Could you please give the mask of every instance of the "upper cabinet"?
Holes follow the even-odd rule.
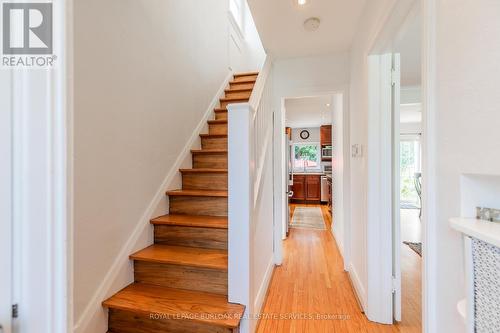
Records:
[[[320,128],[320,142],[321,146],[331,146],[332,144],[332,125],[322,125]]]

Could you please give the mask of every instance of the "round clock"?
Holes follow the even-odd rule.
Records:
[[[305,130],[302,130],[300,133],[300,135],[301,139],[305,140],[309,138],[310,134],[309,131]]]

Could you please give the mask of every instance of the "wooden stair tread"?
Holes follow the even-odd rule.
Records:
[[[228,260],[227,251],[215,249],[189,247],[183,246],[175,246],[154,244],[131,255],[130,258],[134,260],[159,263],[205,268],[215,269],[227,271]]]
[[[198,150],[195,149],[191,150],[192,155],[193,154],[217,154],[226,153],[229,151],[226,149],[200,149]]]
[[[197,196],[216,197],[228,197],[228,191],[218,190],[179,190],[181,189],[177,190],[167,191],[166,194],[170,196]]]
[[[197,168],[193,169],[180,169],[180,172],[183,173],[228,173],[228,169],[224,169],[206,168]]]
[[[245,101],[245,102],[249,100],[249,98],[235,97],[223,97],[225,98],[220,98],[221,103],[222,102],[237,101]]]
[[[188,215],[174,214],[170,214],[155,218],[150,222],[155,225],[171,225],[175,226],[198,227],[224,229],[228,228],[228,217],[208,216]]]
[[[238,84],[250,83],[254,83],[256,82],[256,78],[252,77],[251,78],[241,79],[237,81],[233,80],[230,81],[229,84],[237,85]]]
[[[234,77],[251,76],[260,74],[259,73],[258,71],[252,71],[250,72],[245,72],[233,74]]]
[[[202,292],[169,288],[164,287],[138,283],[134,283],[123,289],[110,298],[103,302],[103,306],[114,309],[138,313],[149,316],[150,313],[160,313],[173,317],[180,314],[192,321],[206,324],[232,328],[237,328],[244,311],[244,306],[240,304],[228,303],[227,296]]]
[[[234,87],[232,88],[225,89],[225,93],[244,92],[252,92],[253,90],[253,88],[244,88]]]

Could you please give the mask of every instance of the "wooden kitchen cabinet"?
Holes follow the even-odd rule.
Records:
[[[306,198],[306,187],[305,176],[301,175],[294,175],[293,180],[293,185],[292,187],[293,195],[292,199],[297,200],[305,200]]]
[[[332,125],[322,125],[320,128],[320,142],[321,146],[331,146],[332,144]]]
[[[319,201],[321,198],[321,181],[320,176],[313,175],[313,176],[308,175],[307,177],[306,175],[306,200],[310,200]]]
[[[303,201],[320,201],[321,197],[321,180],[320,175],[294,175],[292,188],[293,194],[292,200]]]

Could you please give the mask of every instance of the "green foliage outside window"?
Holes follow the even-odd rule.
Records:
[[[305,170],[309,169],[313,169],[315,170],[320,169],[320,150],[319,145],[315,144],[316,145],[304,144],[295,144],[294,147],[294,169],[300,170],[301,169]]]

